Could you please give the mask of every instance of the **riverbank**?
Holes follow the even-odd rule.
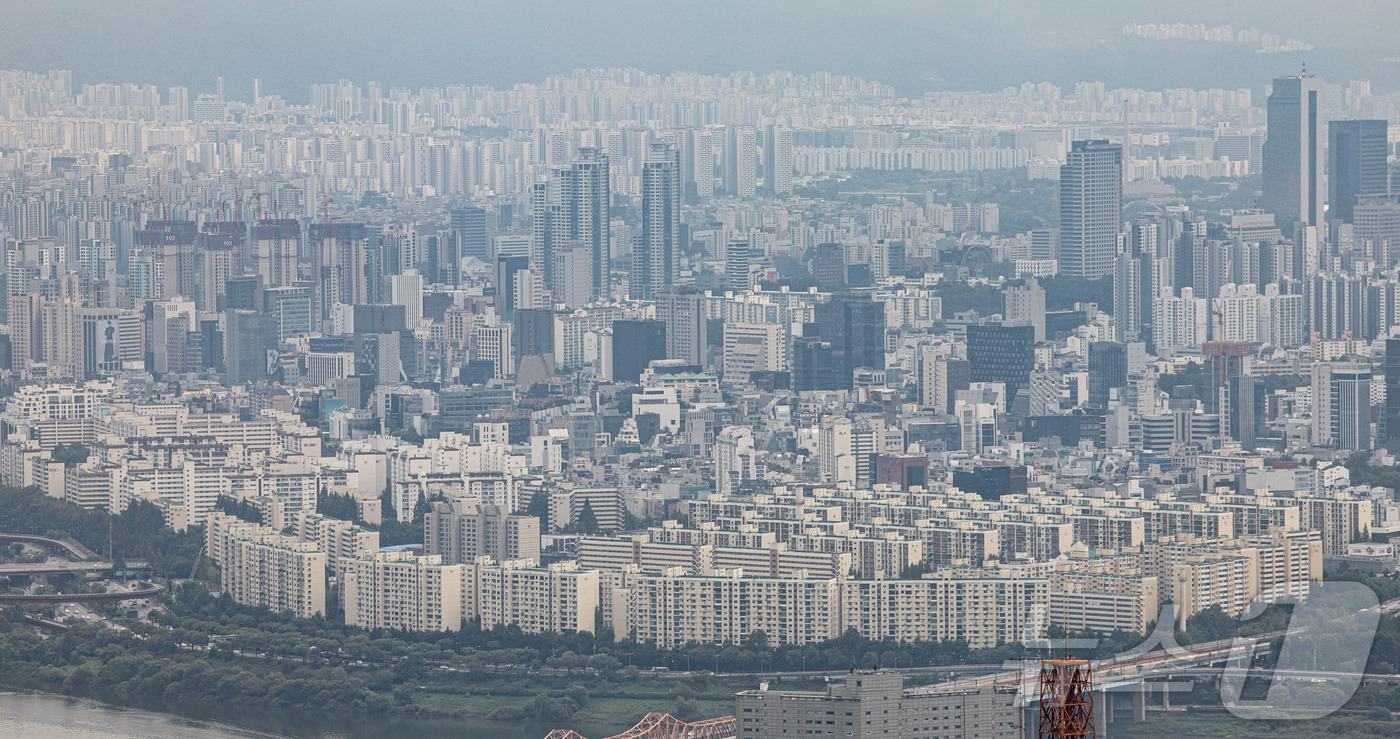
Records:
[[[0,736],[114,737],[118,739],[352,739],[402,735],[435,739],[487,737],[506,739],[539,739],[555,727],[532,721],[499,721],[475,718],[448,718],[406,715],[349,715],[326,712],[240,706],[214,703],[172,705],[162,701],[124,699],[114,696],[77,697],[34,691],[0,691]],[[590,737],[608,736],[621,730],[614,725],[570,722],[564,725]]]

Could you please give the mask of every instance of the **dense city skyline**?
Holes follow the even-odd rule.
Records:
[[[719,739],[765,739],[815,733],[916,738],[1250,733],[1249,719],[1294,720],[1339,739],[1391,733],[1400,647],[1400,56],[1389,48],[1400,6],[1368,0],[1333,9],[1274,2],[837,2],[427,3],[399,10],[355,2],[151,3],[18,9],[0,36],[0,606],[1,687],[102,698],[288,736],[427,733],[578,739],[666,730]],[[20,728],[0,695],[0,735],[74,722],[81,706]],[[1246,647],[1268,693],[1245,687],[1236,655]]]

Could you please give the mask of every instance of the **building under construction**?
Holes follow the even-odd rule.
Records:
[[[1206,342],[1201,345],[1207,364],[1206,370],[1211,384],[1205,403],[1207,413],[1219,414],[1221,436],[1238,441],[1245,450],[1252,450],[1256,447],[1254,377],[1248,373],[1250,361],[1254,353],[1254,345],[1249,342]]]

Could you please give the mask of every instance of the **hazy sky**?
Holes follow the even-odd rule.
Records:
[[[305,101],[308,84],[346,77],[409,86],[467,83],[514,84],[581,67],[634,66],[650,71],[823,70],[878,79],[912,95],[927,89],[994,89],[1030,80],[1069,85],[1081,79],[1144,87],[1213,86],[1261,88],[1272,75],[1295,73],[1305,60],[1312,72],[1336,81],[1366,76],[1380,92],[1400,89],[1400,48],[1391,41],[1400,23],[1400,1],[1144,0],[859,0],[417,0],[413,2],[347,0],[0,0],[0,68],[73,68],[78,82],[125,81],[188,85],[196,92],[212,91],[214,77],[224,75],[231,96],[246,97],[253,77],[263,77],[266,91]],[[1304,40],[1319,47],[1306,53],[1258,54],[1245,45],[1154,41],[1121,36],[1121,25],[1131,22],[1227,23]]]

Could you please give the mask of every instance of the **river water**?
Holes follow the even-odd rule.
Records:
[[[0,692],[0,737],[114,737],[118,739],[244,739],[294,737],[312,739],[352,739],[393,736],[487,739],[540,739],[553,727],[527,722],[500,722],[477,719],[442,719],[405,716],[363,716],[211,704],[172,706],[145,703],[139,708],[125,708],[91,700],[44,694]],[[606,737],[621,731],[617,726],[568,725],[588,737]]]

